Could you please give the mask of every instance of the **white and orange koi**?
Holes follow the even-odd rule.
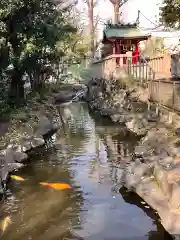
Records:
[[[72,189],[70,188],[72,187],[68,184],[64,183],[52,183],[40,182],[40,185],[45,186],[51,187],[52,188],[56,190]]]

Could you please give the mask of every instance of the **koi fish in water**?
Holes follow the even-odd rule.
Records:
[[[40,185],[45,186],[51,187],[52,188],[56,190],[72,189],[70,188],[72,187],[68,184],[64,183],[52,183],[40,182]]]
[[[1,225],[2,233],[4,233],[8,226],[11,222],[11,220],[10,216],[8,216],[3,219],[5,220],[3,220]]]
[[[12,180],[13,179],[19,181],[25,181],[25,179],[19,176],[13,175],[10,176]]]

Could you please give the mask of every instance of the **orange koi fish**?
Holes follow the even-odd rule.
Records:
[[[174,160],[177,162],[180,162],[180,157],[178,157]]]
[[[15,180],[20,181],[25,181],[25,179],[19,176],[13,175],[10,176],[10,177]]]
[[[72,187],[68,184],[64,183],[52,183],[40,182],[40,185],[45,186],[51,187],[52,188],[56,190],[72,189],[70,188]]]
[[[11,222],[11,220],[10,216],[7,216],[7,218],[6,216],[2,222],[1,227],[3,233],[4,233],[8,226]]]

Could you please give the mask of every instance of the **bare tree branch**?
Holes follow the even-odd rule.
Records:
[[[128,0],[124,0],[120,2],[122,3],[119,4],[119,8],[121,8],[127,1],[128,3]]]
[[[123,6],[128,0],[108,0],[113,4],[114,10],[114,22],[117,23],[118,23],[119,19],[119,8]]]

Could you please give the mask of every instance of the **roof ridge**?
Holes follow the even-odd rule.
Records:
[[[124,29],[133,28],[137,28],[138,26],[138,24],[136,23],[131,23],[133,24],[129,23],[126,24],[122,23],[115,24],[109,23],[107,23],[105,29],[109,28],[112,29]]]

